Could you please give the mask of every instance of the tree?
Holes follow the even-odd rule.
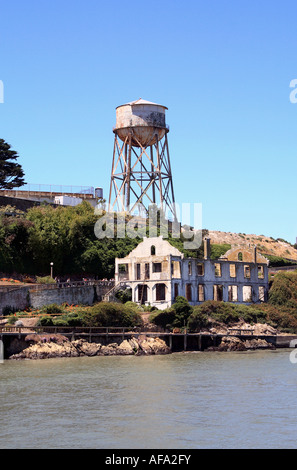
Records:
[[[0,189],[11,189],[22,186],[25,182],[23,176],[24,178],[24,173],[22,169],[21,165],[16,162],[18,155],[16,151],[12,150],[9,144],[2,139],[0,139]]]

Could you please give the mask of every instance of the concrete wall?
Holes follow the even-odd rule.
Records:
[[[4,313],[6,307],[12,310],[22,310],[29,306],[29,290],[26,286],[21,288],[18,288],[10,291],[4,292],[6,291],[0,291],[0,315]]]
[[[54,303],[60,305],[66,301],[69,305],[93,305],[95,298],[95,286],[83,286],[81,287],[71,287],[59,289],[43,290],[40,291],[36,290],[30,289],[30,306],[33,308],[41,308],[42,306]]]
[[[71,305],[91,305],[96,302],[102,300],[103,295],[107,293],[111,288],[110,283],[100,285],[74,286],[59,288],[49,288],[23,287],[8,291],[9,292],[0,291],[0,315],[4,313],[5,307],[9,307],[13,310],[22,310],[27,307],[40,308],[45,305],[55,303],[60,305],[65,302]]]

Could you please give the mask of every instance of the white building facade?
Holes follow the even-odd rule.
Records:
[[[115,258],[115,286],[132,288],[132,301],[141,304],[151,305],[161,309],[165,309],[173,304],[177,296],[184,296],[191,305],[198,305],[207,300],[213,300],[247,304],[267,301],[268,291],[268,260],[256,251],[256,247],[236,247],[231,249],[222,257],[216,260],[210,259],[210,239],[204,239],[204,259],[189,258],[185,259],[182,253],[161,237],[145,238],[126,258]]]

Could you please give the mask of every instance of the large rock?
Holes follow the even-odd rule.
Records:
[[[207,350],[224,351],[243,351],[261,349],[275,349],[275,346],[269,343],[265,339],[254,338],[243,340],[235,336],[223,336],[220,345],[216,347],[211,347]]]
[[[99,343],[90,343],[83,339],[72,341],[63,336],[56,335],[53,337],[48,336],[27,335],[26,340],[29,346],[19,353],[11,356],[10,359],[41,359],[59,357],[97,356],[131,355],[152,354],[167,354],[171,353],[165,342],[159,338],[148,338],[142,335],[139,340],[132,338],[128,340],[124,340],[120,344],[116,343],[111,343],[107,345],[102,345]]]

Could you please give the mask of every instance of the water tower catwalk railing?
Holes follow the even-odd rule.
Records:
[[[127,212],[133,214],[134,210],[141,208],[143,214],[148,215],[149,208],[152,204],[156,205],[172,218],[176,220],[174,192],[167,135],[169,131],[169,127],[165,123],[165,107],[141,100],[117,108],[117,124],[113,130],[115,136],[109,198],[109,211]]]

